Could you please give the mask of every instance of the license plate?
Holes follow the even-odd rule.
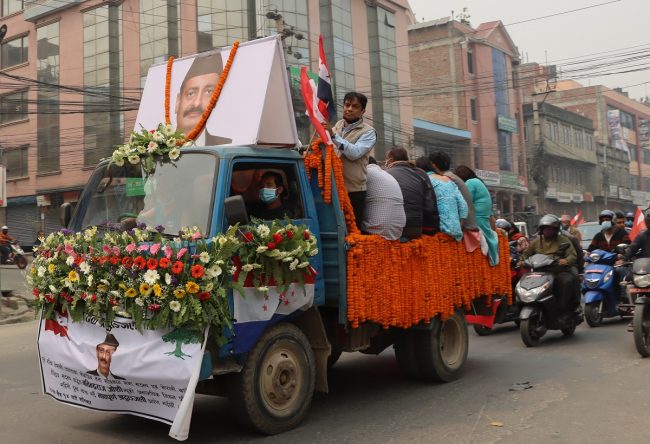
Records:
[[[631,293],[650,293],[650,288],[640,288],[632,287],[627,290]]]

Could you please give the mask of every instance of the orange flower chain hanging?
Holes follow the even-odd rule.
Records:
[[[344,214],[349,235],[345,238],[350,247],[347,253],[347,290],[348,320],[355,329],[362,323],[370,321],[380,324],[385,328],[392,327],[406,328],[439,315],[444,318],[451,316],[457,306],[468,309],[472,300],[485,295],[489,304],[493,295],[506,295],[511,300],[511,292],[508,242],[504,235],[500,235],[499,243],[500,263],[493,268],[479,250],[467,253],[464,245],[441,233],[402,243],[398,241],[389,241],[377,235],[362,235],[356,226],[353,209],[344,184],[341,161],[335,154],[332,145],[321,149],[321,142],[319,138],[311,146],[310,152],[305,157],[306,171],[317,170],[319,184],[325,203],[332,203],[332,175],[338,192],[339,201]]]
[[[216,104],[227,79],[230,69],[239,46],[239,42],[237,39],[233,44],[226,64],[221,74],[218,82],[211,96],[210,100],[199,121],[196,125],[186,136],[184,141],[179,141],[179,145],[195,139],[204,128],[207,121]],[[168,126],[171,122],[170,117],[170,96],[172,69],[174,57],[169,57],[167,64],[165,91],[165,122]]]

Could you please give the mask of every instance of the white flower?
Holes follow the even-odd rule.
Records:
[[[154,285],[158,280],[160,277],[159,273],[155,270],[146,270],[148,271],[144,273],[143,278],[146,283],[150,285]]]
[[[172,137],[170,138],[168,138],[165,143],[169,146],[175,147],[178,140]]]
[[[307,268],[305,267],[309,266],[309,262],[306,261],[301,263],[298,266],[298,268]]]
[[[175,129],[174,128],[171,124],[166,124],[164,127],[164,132],[167,133],[173,133]]]
[[[92,286],[93,280],[94,280],[94,276],[92,274],[87,277],[87,284],[88,286]]]
[[[208,252],[201,252],[199,256],[199,259],[202,263],[207,264],[210,260],[210,256]]]
[[[113,154],[113,160],[114,164],[120,167],[124,165],[124,158],[120,155]]]
[[[299,261],[300,260],[296,259],[289,265],[289,269],[292,271],[294,271],[299,263]]]
[[[204,286],[204,291],[209,292],[211,292],[214,287],[213,283],[209,282],[208,284]]]
[[[258,248],[257,246],[256,252],[258,253],[262,253],[268,250],[268,247],[264,246],[259,246]]]
[[[217,260],[215,263],[219,265],[223,265],[224,263],[224,261],[222,260]]]
[[[58,293],[58,292],[57,288],[53,285],[49,285],[49,288],[52,293]]]
[[[256,229],[258,235],[265,237],[269,235],[270,231],[269,227],[263,224],[260,224]]]
[[[131,155],[128,157],[128,161],[132,164],[138,164],[140,161],[140,157],[137,155]]]
[[[146,152],[147,148],[145,146],[141,145],[135,147],[135,151],[140,154],[144,154]],[[136,153],[135,155],[137,155]]]
[[[81,272],[87,275],[90,271],[91,270],[90,265],[86,262],[84,261],[79,264],[79,268]]]
[[[131,317],[129,313],[125,311],[117,311],[117,313],[116,314],[120,316],[125,318],[129,318]],[[113,309],[117,308],[118,307],[113,307]]]
[[[295,259],[291,256],[288,256],[284,258],[281,260],[284,262],[291,262]]]
[[[318,248],[314,249],[308,252],[308,256],[316,256],[314,255],[318,254],[318,249],[316,249]]]
[[[175,312],[179,312],[181,308],[181,306],[180,302],[176,300],[172,300],[169,304],[169,308],[173,311]]]
[[[176,147],[169,150],[168,155],[171,160],[176,160],[178,159],[180,155],[180,150]]]
[[[225,236],[220,236],[218,239],[218,244],[222,247],[226,244],[228,240],[227,239]]]
[[[266,286],[259,286],[261,287],[257,287],[257,291],[262,292],[268,292],[269,290],[270,289]]]
[[[138,306],[144,306],[144,302],[142,298],[137,298],[136,297],[135,302]]]
[[[237,269],[237,267],[233,266],[228,270],[228,272],[230,275],[234,275],[236,273]]]
[[[262,268],[262,265],[260,264],[255,263],[251,265],[254,267],[252,268],[257,269]]]
[[[68,266],[72,266],[74,263],[74,257],[70,256],[69,255],[66,259],[66,263]]]
[[[155,131],[152,136],[153,140],[157,142],[161,142],[165,140],[164,134],[158,131]]]
[[[156,142],[152,141],[147,145],[147,152],[152,153],[153,153],[158,149],[158,145]]]
[[[39,266],[37,270],[37,273],[39,277],[44,277],[46,272],[46,268],[43,266]]]
[[[167,285],[170,285],[172,281],[172,276],[168,273],[166,273],[164,278]]]
[[[242,270],[245,272],[249,272],[253,270],[253,266],[250,264],[246,264],[242,266]]]
[[[208,269],[208,275],[213,278],[215,278],[222,274],[222,270],[220,266],[215,264],[216,265],[214,265]]]

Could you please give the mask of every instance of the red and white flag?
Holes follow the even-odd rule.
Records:
[[[332,90],[331,77],[326,58],[323,43],[322,34],[319,37],[319,69],[318,74],[319,76],[317,86],[318,107],[325,120],[330,122],[336,119],[336,108]]]
[[[630,240],[634,240],[636,236],[646,229],[645,219],[642,210],[638,207],[637,207],[634,219],[633,225],[629,234]]]
[[[570,224],[573,226],[577,226],[583,223],[584,223],[584,219],[580,210],[578,210],[577,214],[572,218]]]
[[[328,131],[326,131],[322,124],[326,120],[319,107],[319,100],[316,93],[316,84],[308,77],[306,67],[303,66],[301,70],[301,90],[306,109],[306,113],[310,119],[311,122],[323,142],[328,145],[334,144]]]

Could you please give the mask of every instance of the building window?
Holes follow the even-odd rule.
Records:
[[[151,65],[164,62],[171,56],[178,57],[180,45],[179,23],[180,17],[180,3],[176,0],[140,0],[140,73],[143,85]]]
[[[581,148],[585,148],[584,143],[583,136],[583,132],[581,129],[575,128],[575,143],[576,147]]]
[[[197,0],[197,26],[198,50],[202,51],[229,46],[236,40],[248,40],[248,23],[247,19],[248,13],[247,6],[248,0]],[[273,8],[276,8],[275,4],[279,2],[274,2]],[[285,15],[281,11],[280,14]]]
[[[7,179],[14,179],[28,177],[28,146],[20,146],[20,147],[4,149],[3,152],[3,160],[6,167],[6,175]]]
[[[471,118],[473,122],[478,122],[478,116],[476,98],[472,97],[471,99],[470,97],[470,106]]]
[[[28,62],[28,36],[23,36],[6,42],[1,45],[0,57],[1,59],[0,64],[0,68],[4,69]]]
[[[344,94],[355,89],[354,50],[352,36],[352,25],[351,0],[320,0],[320,21],[325,51],[333,81],[333,87],[337,105],[341,108]]]
[[[634,116],[628,113],[621,110],[620,113],[620,122],[621,126],[627,128],[631,130],[635,130],[635,120]]]
[[[496,113],[505,116],[510,116],[508,78],[506,58],[506,54],[496,48],[492,48],[492,62],[494,82]],[[498,131],[498,139],[499,169],[505,171],[512,171],[513,167],[512,138],[512,134],[505,131]]]
[[[113,4],[99,7],[83,13],[83,59],[84,85],[86,92],[84,96],[84,165],[89,166],[95,165],[100,159],[110,156],[114,146],[123,142],[123,116],[120,110],[121,106],[120,99],[122,92],[121,86],[122,74],[122,58],[121,7]]]
[[[468,50],[467,53],[467,69],[469,74],[474,74],[474,63],[473,52],[470,50]]]
[[[27,118],[28,105],[27,90],[0,96],[0,125],[12,122],[20,121],[28,119]]]
[[[2,8],[1,15],[6,16],[23,10],[24,1],[20,0],[2,0]]]
[[[40,85],[37,94],[37,172],[42,173],[60,170],[60,135],[59,112],[59,91],[56,86]],[[59,23],[57,22],[37,29],[37,80],[49,84],[59,84]]]
[[[646,164],[650,164],[650,150],[642,149],[643,160],[642,163]]]
[[[291,65],[310,66],[310,39],[314,38],[309,34],[308,4],[308,0],[276,0],[270,2],[281,16],[285,29],[289,28],[294,33],[285,38],[284,43],[287,50],[285,54],[287,65]],[[273,35],[277,34],[277,21],[269,18],[265,18],[265,35]]]
[[[628,149],[630,156],[630,161],[637,161],[637,146],[633,144],[629,143],[628,144]]]
[[[593,134],[589,133],[586,133],[585,136],[585,144],[587,149],[592,150],[593,150]]]

